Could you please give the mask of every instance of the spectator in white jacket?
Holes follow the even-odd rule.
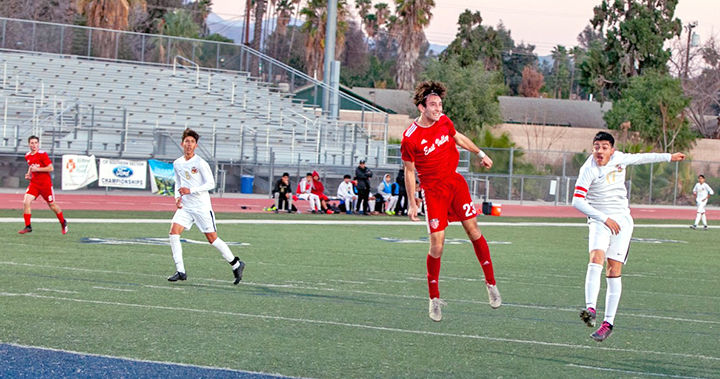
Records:
[[[351,180],[351,175],[344,175],[343,181],[339,184],[337,192],[337,197],[341,199],[345,206],[347,214],[352,214],[353,205],[357,200],[358,196],[356,195],[354,190],[354,186]]]
[[[313,179],[311,173],[307,173],[305,178],[302,179],[298,185],[296,193],[299,199],[308,200],[311,210],[313,214],[321,212],[321,205],[319,196],[312,193],[313,185]]]

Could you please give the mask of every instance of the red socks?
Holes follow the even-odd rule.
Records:
[[[429,298],[439,298],[439,291],[438,287],[439,275],[441,264],[441,258],[434,258],[428,254],[427,259],[427,276],[429,292]]]
[[[60,212],[56,214],[57,217],[61,224],[64,224],[65,222],[65,220],[62,212]]]
[[[25,223],[25,226],[29,226],[31,223],[31,214],[27,213],[24,213],[23,215]]]
[[[491,259],[488,245],[486,240],[484,236],[481,236],[480,238],[472,242],[474,249],[476,255],[480,263],[484,273],[486,282],[491,285],[495,285],[496,283],[494,276],[494,272]]]

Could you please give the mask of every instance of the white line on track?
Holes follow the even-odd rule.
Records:
[[[320,320],[257,314],[191,308],[116,302],[68,298],[28,293],[16,293],[0,292],[0,296],[9,297],[26,297],[40,299],[100,305],[119,306],[124,307],[170,311],[177,311],[212,314],[268,320],[273,320],[307,324],[326,325],[379,331],[454,338],[482,340],[530,345],[534,345],[574,349],[597,350],[638,354],[664,356],[715,361],[720,361],[720,357],[697,354],[676,353],[668,352],[607,347],[592,345],[583,345],[497,337],[478,335],[427,331],[361,324],[324,320]]]
[[[342,292],[375,296],[403,298],[408,299],[421,299],[426,301],[427,297],[412,295],[405,295],[393,293],[387,293],[359,290],[337,289],[329,287],[316,287],[309,283],[300,282],[308,286],[301,286],[297,285],[293,282],[282,284],[253,282],[249,281],[243,281],[243,285],[259,287],[278,288],[335,292]],[[71,271],[90,272],[114,274],[120,274],[134,276],[157,277],[158,275],[152,274],[90,269],[72,267],[39,265],[35,264],[0,261],[0,265],[9,265],[31,267],[61,269]],[[636,317],[676,321],[693,323],[712,324],[720,324],[720,321],[705,320],[641,314],[617,313],[621,315]],[[573,308],[550,306],[544,306],[529,304],[522,304],[502,303],[506,307],[513,307],[546,310],[554,310],[570,312],[577,312],[579,309]],[[453,302],[458,302],[472,304],[488,304],[484,301],[461,299],[450,299],[444,299]],[[227,283],[227,280],[223,280],[208,278],[201,278],[193,277],[194,280],[204,281],[214,283]],[[194,285],[203,287],[216,288],[216,285],[195,283]]]
[[[228,371],[245,374],[253,374],[271,376],[289,378],[299,378],[297,377],[290,377],[275,373],[269,373],[254,371],[241,370],[228,368],[197,365],[163,361],[156,361],[108,355],[74,351],[70,350],[52,348],[46,347],[32,346],[13,343],[8,343],[0,341],[0,343],[11,346],[20,348],[33,349],[80,355],[103,358],[123,360],[133,362],[158,364],[203,369]]]
[[[571,367],[587,369],[602,371],[613,372],[627,374],[638,375],[653,376],[674,378],[695,379],[702,379],[699,377],[689,376],[677,375],[658,373],[618,369],[599,367],[581,365],[571,364],[567,364],[566,367]]]
[[[267,219],[262,219],[222,220],[216,220],[216,224],[247,224],[256,225],[260,224],[273,225],[359,225],[390,226],[394,225],[401,226],[420,226],[425,228],[425,222],[399,221],[365,220],[361,221],[345,220],[293,220],[279,219],[275,220]],[[119,224],[170,224],[170,219],[116,219],[94,218],[80,218],[74,219],[70,218],[69,223],[87,223],[94,224],[98,223]],[[547,227],[587,227],[586,222],[569,223],[571,222],[478,222],[479,226]],[[689,229],[687,224],[635,224],[635,228]],[[17,223],[24,222],[22,218],[0,218],[0,223]],[[44,223],[56,223],[58,219],[42,218],[33,218],[33,222]],[[720,228],[720,226],[709,226],[709,228]]]
[[[124,292],[136,292],[136,290],[135,289],[131,289],[113,288],[109,287],[93,286],[92,288],[96,289],[105,290],[115,291]]]

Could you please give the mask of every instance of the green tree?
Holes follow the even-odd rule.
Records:
[[[630,79],[629,86],[624,90],[621,98],[613,103],[613,108],[605,114],[604,118],[610,129],[618,130],[623,122],[630,121],[630,131],[637,132],[645,142],[664,152],[679,151],[687,151],[693,145],[697,135],[690,130],[688,121],[684,114],[684,109],[689,105],[690,101],[683,93],[681,81],[666,74],[655,71],[648,71],[644,74]]]
[[[309,0],[305,7],[299,13],[306,19],[301,27],[301,31],[306,34],[305,47],[305,64],[309,75],[318,78],[323,78],[324,52],[327,18],[327,0]],[[335,57],[337,58],[342,54],[345,41],[345,34],[348,29],[348,24],[346,20],[348,16],[347,4],[347,0],[338,0],[337,9],[337,17],[336,40]]]
[[[479,11],[473,12],[466,10],[458,17],[458,31],[455,38],[440,56],[443,60],[454,56],[458,58],[461,65],[469,65],[478,60],[482,61],[484,66],[489,70],[498,70],[502,67],[503,61],[503,54],[508,52],[513,49],[514,43],[509,32],[502,23],[498,25],[496,29],[482,25],[482,17]],[[518,67],[518,72],[521,73],[523,67]]]
[[[533,67],[537,65],[538,61],[538,56],[534,53],[535,45],[522,43],[513,47],[511,52],[503,56],[503,62],[502,67],[506,85],[508,86],[510,95],[516,95],[520,94],[520,87],[523,80],[523,73],[526,67]]]
[[[679,0],[603,0],[601,4],[594,8],[594,16],[590,22],[597,31],[605,31],[605,40],[592,42],[589,53],[581,68],[583,78],[580,83],[590,92],[600,99],[607,97],[614,99],[620,98],[621,90],[627,86],[630,78],[640,75],[648,70],[655,70],[659,72],[667,72],[667,62],[671,55],[670,49],[664,47],[665,42],[679,35],[682,29],[681,21],[673,15]]]
[[[571,68],[571,61],[566,48],[562,45],[558,45],[552,49],[551,55],[553,60],[553,67],[550,75],[547,79],[547,85],[552,90],[553,98],[568,98],[571,84],[570,80]]]
[[[502,121],[498,100],[498,96],[502,95],[505,91],[501,73],[496,71],[489,71],[485,69],[481,62],[477,61],[469,65],[462,66],[457,58],[449,58],[443,61],[434,60],[429,63],[422,75],[426,79],[438,80],[444,82],[448,89],[448,93],[443,102],[444,111],[453,121],[459,131],[473,135],[477,135],[484,126],[490,126],[498,124]]]

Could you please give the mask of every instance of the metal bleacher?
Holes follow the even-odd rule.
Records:
[[[316,113],[314,109],[305,107],[275,85],[256,80],[244,72],[203,69],[181,56],[171,65],[151,63],[113,61],[66,55],[0,49],[0,67],[3,76],[0,91],[0,106],[4,105],[5,113],[0,151],[17,151],[29,134],[40,134],[46,150],[51,150],[56,154],[92,154],[109,157],[166,159],[179,155],[179,136],[185,127],[191,127],[204,137],[200,142],[205,156],[212,156],[214,161],[248,161],[259,163],[272,161],[277,164],[311,163],[316,164],[337,164],[341,159],[350,163],[366,153],[374,142],[362,124],[343,124]]]

